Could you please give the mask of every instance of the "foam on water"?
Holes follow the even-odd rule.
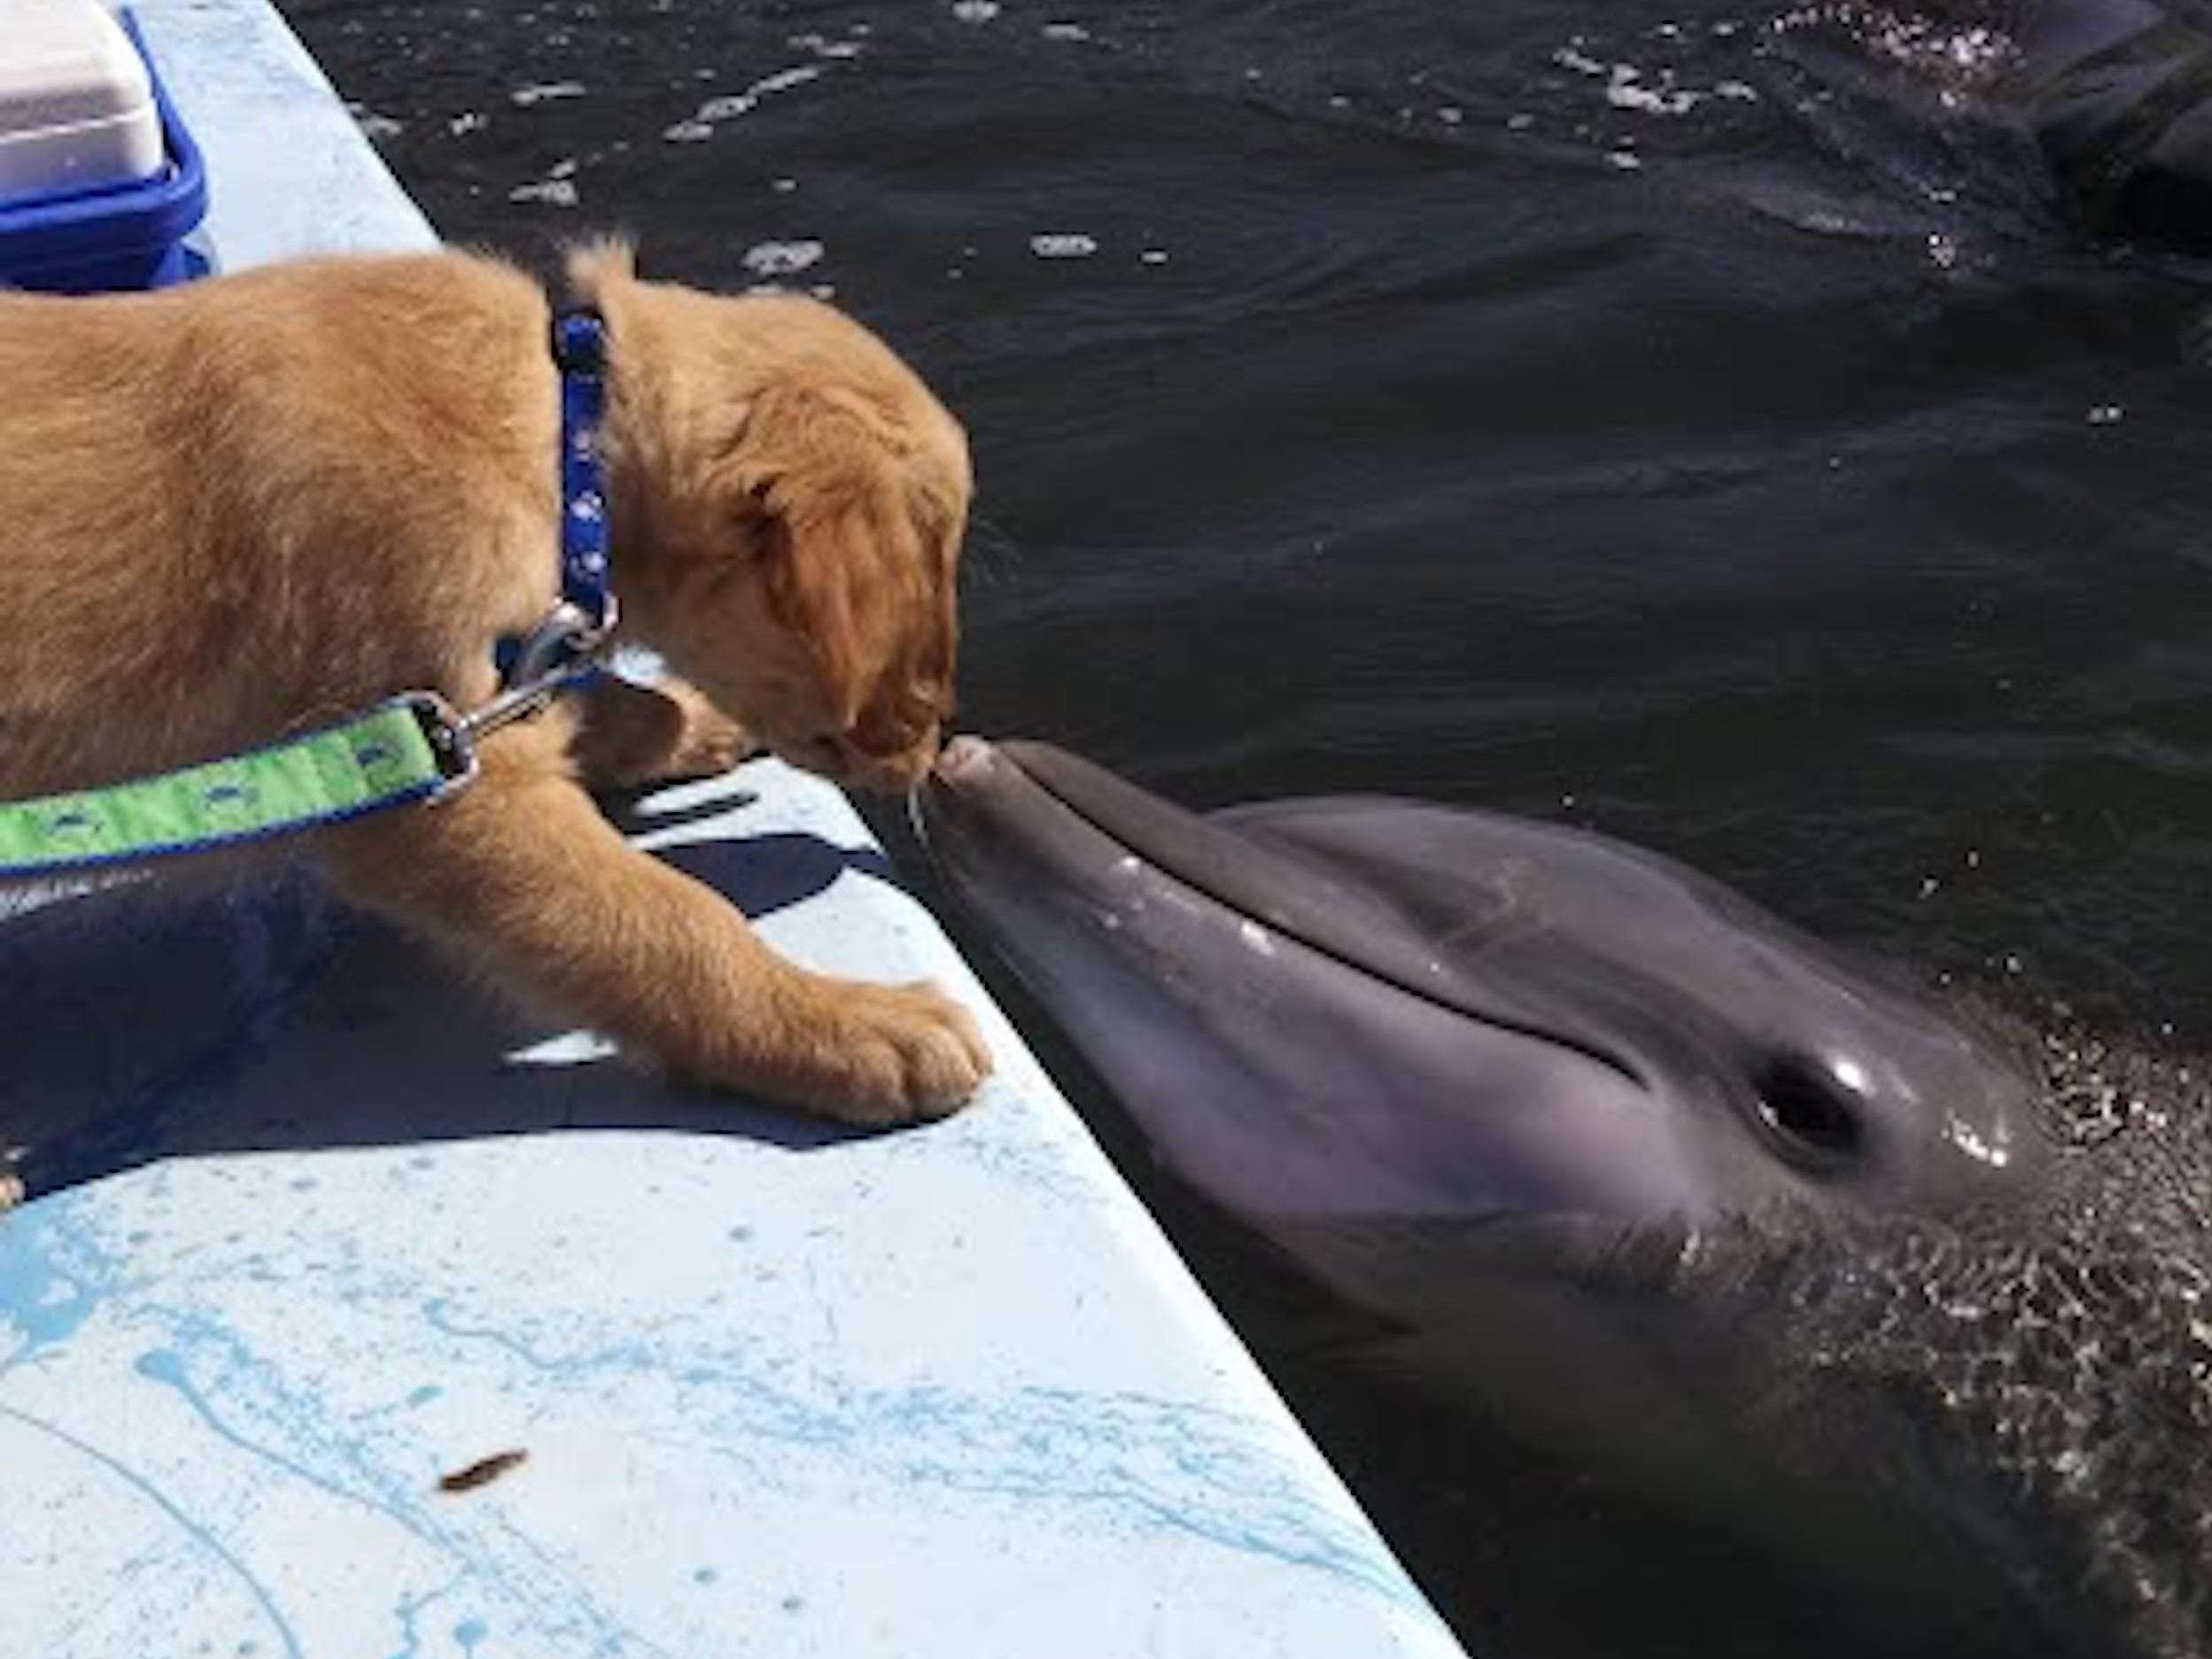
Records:
[[[826,63],[817,62],[789,66],[757,79],[737,93],[722,95],[703,101],[691,116],[664,129],[663,137],[671,143],[695,143],[711,138],[718,126],[753,112],[765,100],[815,81],[825,73]],[[828,43],[820,36],[802,36],[797,43],[807,43],[825,58],[837,60],[858,56],[862,49],[857,42]]]
[[[826,253],[823,243],[814,240],[759,243],[748,249],[741,257],[741,263],[757,277],[769,278],[791,275],[811,268],[820,261]]]

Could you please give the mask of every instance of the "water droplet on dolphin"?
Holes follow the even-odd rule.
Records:
[[[2000,1140],[1985,1138],[1970,1125],[1952,1116],[1946,1122],[1947,1139],[1962,1152],[1994,1168],[2004,1168],[2010,1161],[2010,1149]]]

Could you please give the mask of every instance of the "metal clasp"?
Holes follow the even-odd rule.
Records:
[[[595,622],[572,602],[560,601],[524,640],[503,689],[468,714],[461,714],[439,694],[428,690],[406,693],[401,699],[415,715],[436,758],[444,783],[433,799],[442,799],[469,784],[478,770],[477,744],[494,731],[537,713],[565,686],[598,671],[611,654],[617,609],[609,595],[603,621]]]
[[[540,683],[578,677],[600,664],[609,649],[619,611],[612,595],[607,596],[603,617],[596,621],[580,607],[568,599],[558,600],[546,616],[523,640],[505,678],[510,691]]]

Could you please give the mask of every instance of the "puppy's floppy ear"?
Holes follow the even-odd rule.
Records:
[[[912,439],[888,414],[849,390],[785,384],[766,388],[752,400],[736,461],[739,485],[767,522],[762,545],[769,602],[784,625],[807,642],[845,727],[858,720],[878,681],[913,652],[913,643],[899,638],[902,618],[925,614],[937,601],[937,550],[930,545],[928,495],[912,478]],[[929,642],[920,655],[935,655],[943,648]]]

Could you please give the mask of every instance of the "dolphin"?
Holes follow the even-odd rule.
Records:
[[[1558,1501],[1534,1543],[1535,1500],[1496,1515],[1470,1549],[1499,1577],[1445,1598],[1502,1659],[1590,1654],[2172,1655],[2212,1652],[2211,1507],[2194,1442],[2165,1445],[2169,1474],[2151,1475],[2179,1395],[2211,1430],[2212,1310],[2203,1207],[2171,1159],[2091,1157],[2059,1127],[2049,1053],[1926,1000],[1902,976],[1849,959],[1674,861],[1595,833],[1479,811],[1375,797],[1284,801],[1195,815],[1050,745],[962,739],[950,746],[914,805],[917,832],[948,888],[1119,1100],[1168,1171],[1362,1322],[1359,1361],[1448,1414],[1412,1457],[1440,1470],[1461,1443],[1489,1431],[1545,1454],[1562,1490],[1594,1482],[1618,1502]]]
[[[1922,0],[1922,7],[1848,4],[1805,12],[1834,11],[1877,40],[1895,41],[1901,18],[1920,14],[1949,28],[1941,58],[1948,77],[1979,84],[1993,108],[2017,111],[2076,218],[2096,235],[2199,251],[2212,246],[2212,6],[2200,0]],[[1977,35],[1957,33],[1962,25],[1986,26]]]

